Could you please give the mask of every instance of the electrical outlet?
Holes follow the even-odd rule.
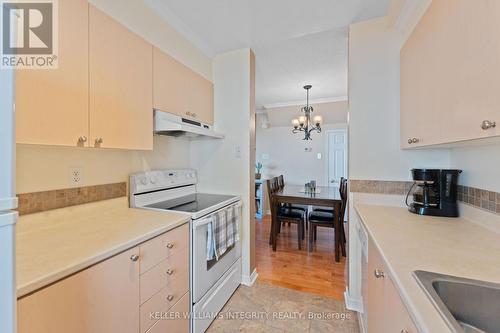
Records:
[[[83,182],[83,173],[82,168],[78,167],[71,167],[69,171],[69,180],[70,186],[80,186]]]

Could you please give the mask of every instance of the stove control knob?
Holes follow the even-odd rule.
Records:
[[[143,177],[140,181],[142,185],[147,185],[148,181],[146,177]]]
[[[157,183],[157,179],[155,177],[151,177],[150,181],[151,185],[152,183],[153,185]]]

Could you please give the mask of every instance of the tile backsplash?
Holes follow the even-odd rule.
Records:
[[[400,195],[407,194],[413,182],[409,181],[391,181],[369,180],[352,180],[352,178],[349,182],[349,188],[351,192],[367,193],[390,194],[398,194]]]
[[[458,185],[458,200],[475,207],[499,214],[500,214],[500,193],[466,186]]]
[[[458,188],[458,200],[464,203],[493,213],[500,214],[500,193],[467,186],[459,185]],[[370,193],[406,195],[413,183],[412,181],[390,181],[368,180],[350,180],[350,192]]]
[[[91,186],[74,188],[70,188],[55,190],[18,194],[19,205],[18,210],[20,215],[28,214],[76,205],[127,196],[127,185],[125,182],[117,183]]]

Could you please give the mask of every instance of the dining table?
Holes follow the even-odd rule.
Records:
[[[340,262],[341,250],[341,239],[342,225],[340,221],[340,212],[342,202],[338,186],[316,186],[315,191],[306,191],[304,186],[296,185],[289,185],[285,184],[282,188],[276,191],[273,195],[273,205],[277,206],[282,203],[294,204],[310,206],[315,206],[328,207],[333,209],[334,237],[335,259],[336,262]],[[277,221],[277,216],[272,216],[273,221]]]

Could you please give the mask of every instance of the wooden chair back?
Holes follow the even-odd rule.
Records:
[[[284,176],[282,175],[281,174],[278,178],[278,186],[281,190],[284,186]]]
[[[347,207],[347,199],[348,195],[347,190],[347,183],[348,185],[347,179],[342,177],[340,183],[340,188],[339,188],[341,200],[342,200],[341,207],[339,214],[340,220],[344,221],[345,212]]]

